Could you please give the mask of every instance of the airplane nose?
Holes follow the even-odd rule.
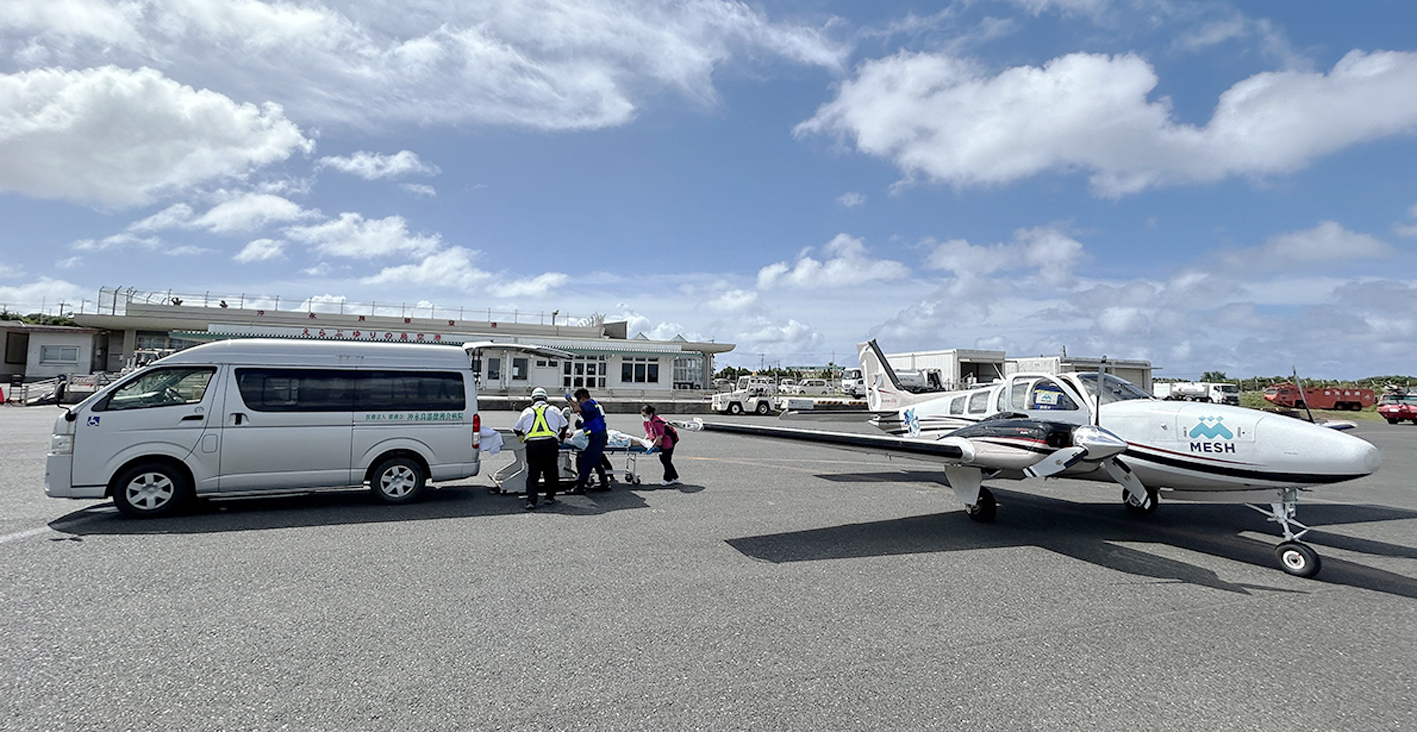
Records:
[[[1380,467],[1382,462],[1380,450],[1369,442],[1366,448],[1363,452],[1361,459],[1364,467],[1364,474],[1374,474]]]

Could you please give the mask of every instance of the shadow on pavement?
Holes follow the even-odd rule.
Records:
[[[1252,590],[1296,592],[1286,588],[1226,582],[1210,569],[1144,552],[1121,544],[1161,544],[1278,570],[1273,548],[1279,543],[1276,528],[1262,516],[1240,505],[1165,503],[1151,516],[1133,517],[1119,504],[1084,504],[991,487],[1000,505],[997,522],[985,525],[970,520],[963,511],[731,539],[727,543],[746,556],[775,563],[1033,546],[1135,576],[1198,585],[1247,595]],[[1351,586],[1417,599],[1417,579],[1326,555],[1317,582]],[[1312,526],[1417,518],[1417,511],[1370,506],[1304,504],[1299,519]],[[1303,539],[1318,548],[1329,547],[1376,556],[1417,559],[1417,548],[1344,536],[1315,529]],[[1241,535],[1250,532],[1276,536],[1272,543]]]
[[[300,527],[466,518],[516,514],[546,514],[588,516],[648,507],[646,501],[636,493],[641,487],[628,488],[620,484],[613,491],[576,495],[557,494],[558,504],[525,512],[522,494],[494,494],[486,484],[448,484],[426,492],[422,500],[406,505],[385,505],[376,502],[367,490],[330,491],[281,496],[245,498],[200,498],[187,512],[166,518],[132,519],[119,514],[110,502],[76,511],[49,522],[50,529],[70,536],[217,533]],[[656,487],[659,493],[669,489]]]

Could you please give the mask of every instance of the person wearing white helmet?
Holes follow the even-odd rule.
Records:
[[[533,404],[522,412],[512,429],[525,444],[527,466],[525,510],[532,510],[537,506],[539,489],[544,479],[545,485],[545,505],[556,504],[555,494],[559,484],[559,473],[557,463],[559,446],[569,424],[560,411],[549,406],[547,391],[538,386],[531,393]]]

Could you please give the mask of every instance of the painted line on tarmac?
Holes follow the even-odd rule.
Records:
[[[36,536],[53,531],[49,526],[42,527],[0,536],[0,544]]]
[[[62,533],[61,529],[65,529],[83,524],[97,519],[101,515],[90,514],[77,516],[64,520],[57,520],[49,525],[4,535],[0,535],[0,544],[16,541],[41,535],[47,532]],[[112,506],[108,502],[96,507],[99,508]],[[60,524],[57,529],[54,524]]]

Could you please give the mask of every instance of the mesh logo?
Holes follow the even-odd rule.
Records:
[[[1223,417],[1202,417],[1197,425],[1190,430],[1188,434],[1192,439],[1204,437],[1212,439],[1223,439],[1230,440],[1234,439],[1234,435],[1223,423]]]

